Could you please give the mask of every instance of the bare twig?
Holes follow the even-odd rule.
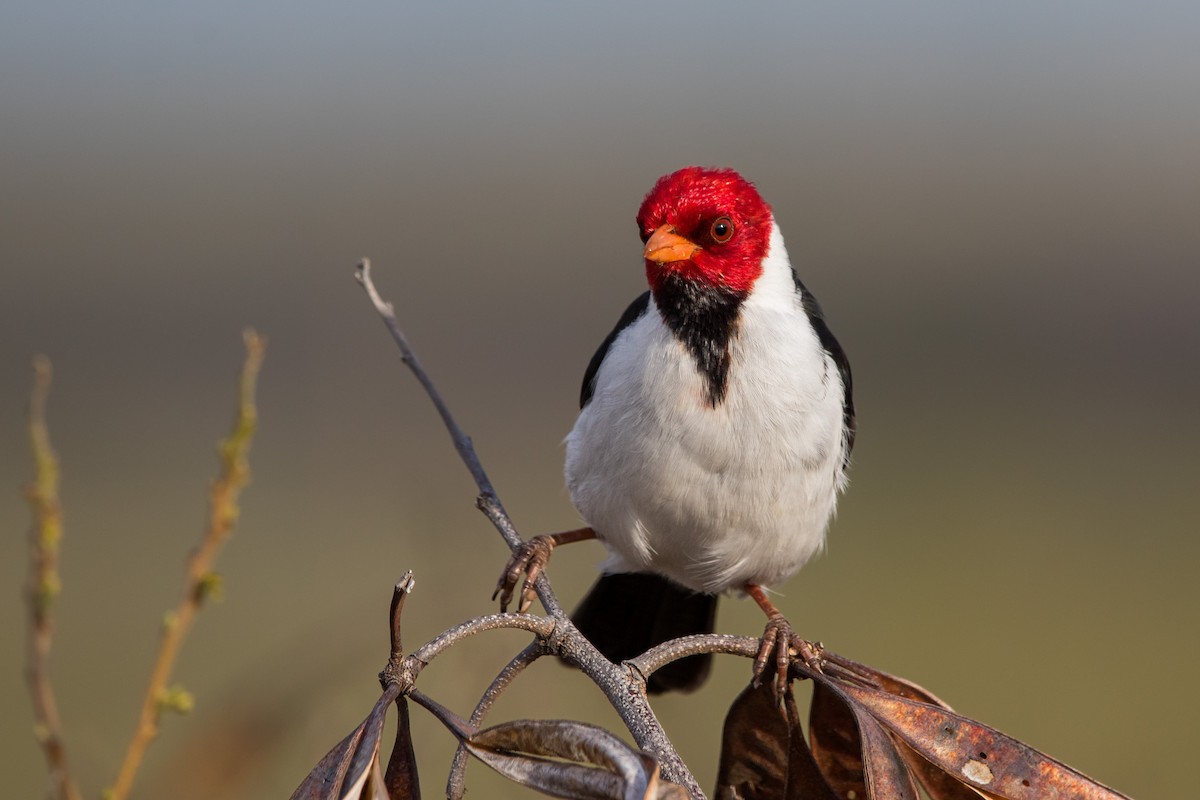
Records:
[[[500,629],[515,629],[527,631],[550,643],[556,628],[557,622],[551,618],[525,614],[504,613],[488,615],[474,618],[453,627],[435,637],[404,659],[405,674],[399,677],[403,680],[408,679],[409,674],[414,680],[416,675],[435,658],[443,652],[466,638],[482,632]]]
[[[392,304],[382,299],[373,283],[369,258],[362,258],[357,265],[356,278],[363,287],[400,351],[402,359],[420,383],[440,415],[458,453],[473,478],[480,493],[477,504],[493,523],[510,548],[514,549],[521,544],[521,539],[501,503],[475,451],[470,438],[458,424],[399,327]],[[540,577],[535,584],[539,598],[549,614],[557,618],[565,618],[565,613],[546,579]]]
[[[30,567],[27,597],[30,613],[27,649],[26,678],[34,705],[35,735],[43,751],[49,773],[49,797],[57,799],[78,800],[81,796],[69,772],[56,698],[49,672],[49,661],[54,631],[53,606],[60,589],[58,566],[62,528],[62,517],[58,494],[59,469],[56,455],[50,443],[45,411],[52,375],[51,363],[45,356],[34,359],[35,380],[30,403],[28,424],[35,471],[35,478],[24,490],[34,518],[30,536]]]
[[[251,330],[244,334],[246,357],[240,377],[237,412],[232,432],[218,445],[221,473],[211,486],[209,522],[201,540],[188,560],[185,590],[175,610],[168,613],[165,619],[158,653],[144,699],[136,729],[130,742],[115,783],[106,796],[110,800],[124,800],[128,795],[147,748],[158,732],[160,718],[164,710],[187,711],[191,704],[190,696],[178,689],[168,690],[167,685],[183,641],[204,601],[220,586],[212,567],[217,555],[230,534],[239,513],[237,502],[241,491],[250,479],[246,457],[256,428],[255,386],[265,349],[265,340]]]
[[[397,682],[397,677],[402,666],[403,656],[403,648],[401,632],[401,617],[405,599],[415,586],[415,580],[410,569],[401,580],[395,584],[389,612],[390,618],[390,653],[388,662],[379,677],[382,686],[386,689],[389,684]]]
[[[532,643],[510,660],[496,677],[478,702],[469,720],[470,724],[479,727],[495,702],[517,676],[527,667],[547,652],[544,644],[540,640]],[[465,770],[469,755],[464,745],[460,742],[455,754],[447,782],[446,792],[448,800],[461,800],[465,793]]]
[[[442,419],[461,458],[471,473],[481,493],[494,498],[496,494],[490,480],[474,452],[470,438],[458,424],[410,346],[404,333],[399,327],[392,303],[383,300],[372,282],[370,259],[362,258],[357,266],[356,278],[363,287],[373,305],[391,334],[401,353],[402,359],[423,387]],[[520,542],[510,542],[510,546],[514,546]]]

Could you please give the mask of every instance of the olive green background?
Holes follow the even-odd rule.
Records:
[[[689,163],[735,166],[758,183],[854,365],[860,426],[852,481],[824,555],[780,589],[779,603],[801,632],[839,652],[922,683],[957,707],[1140,799],[1190,795],[1197,694],[1200,275],[1200,7],[1188,3],[910,4],[876,7],[619,3],[567,9],[558,4],[118,4],[10,4],[0,11],[0,481],[0,734],[8,796],[38,797],[44,780],[21,678],[26,512],[17,488],[31,475],[22,418],[34,352],[48,353],[57,369],[49,417],[62,464],[67,527],[54,666],[71,760],[89,797],[110,783],[134,721],[161,617],[180,592],[183,559],[201,531],[215,443],[228,427],[245,325],[270,338],[260,391],[261,427],[238,531],[220,560],[226,597],[201,615],[176,676],[198,699],[193,716],[166,720],[135,797],[282,797],[371,707],[385,650],[390,585],[409,567],[418,581],[405,613],[410,645],[483,612],[506,551],[473,504],[473,484],[351,275],[357,257],[372,256],[379,285],[465,428],[524,535],[576,526],[560,471],[585,361],[643,282],[633,213],[657,176]],[[748,674],[748,663],[727,657],[702,692],[655,705],[704,785],[712,787],[721,714]],[[526,637],[512,632],[473,639],[428,667],[420,687],[462,713]],[[524,677],[496,714],[618,722],[589,683],[548,662]],[[584,592],[603,553],[588,543],[558,552],[549,573],[568,606]],[[451,739],[420,710],[414,714],[426,796],[439,796]],[[755,635],[762,617],[746,600],[723,600],[719,630]],[[525,796],[474,765],[473,797]]]

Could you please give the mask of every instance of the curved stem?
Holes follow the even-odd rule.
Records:
[[[412,686],[420,672],[436,657],[462,640],[481,632],[500,629],[517,629],[536,634],[541,640],[547,640],[552,636],[557,623],[555,619],[525,614],[493,614],[468,620],[443,632],[404,658],[392,680],[401,684],[405,688]]]
[[[718,634],[701,634],[678,638],[661,644],[626,662],[624,662],[637,671],[643,680],[648,679],[650,675],[668,664],[691,655],[706,654],[728,654],[753,658],[758,654],[759,640],[749,637]]]
[[[529,645],[505,665],[482,696],[471,715],[469,722],[477,727],[481,725],[486,715],[499,697],[523,670],[539,658],[548,652],[541,641],[535,641]],[[469,753],[460,742],[455,754],[448,778],[446,791],[448,800],[461,800],[465,792],[465,771]]]

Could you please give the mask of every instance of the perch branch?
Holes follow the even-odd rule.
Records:
[[[124,800],[128,795],[147,748],[157,735],[162,712],[169,709],[185,711],[190,707],[190,697],[181,691],[168,690],[167,685],[182,644],[202,604],[220,586],[212,567],[222,546],[229,536],[239,513],[237,502],[242,488],[249,482],[249,467],[246,459],[256,427],[255,385],[264,354],[265,341],[251,330],[244,334],[246,356],[240,378],[237,410],[232,431],[218,446],[222,473],[211,485],[209,521],[201,540],[188,559],[185,590],[175,610],[169,612],[164,621],[160,644],[137,724],[114,785],[107,795],[108,800]]]
[[[35,735],[43,751],[49,773],[50,797],[66,800],[79,800],[81,795],[69,772],[56,698],[49,671],[49,663],[54,631],[53,606],[61,587],[58,569],[60,543],[63,529],[61,508],[58,496],[59,469],[57,459],[50,442],[45,416],[46,403],[52,377],[51,363],[45,356],[34,359],[35,379],[30,401],[28,426],[34,463],[34,480],[24,488],[34,518],[30,536],[30,569],[26,595],[30,613],[27,646],[26,678],[34,707]]]
[[[628,666],[637,671],[643,680],[648,679],[654,672],[670,663],[688,656],[700,654],[724,654],[745,656],[754,659],[757,655],[760,644],[759,639],[714,633],[687,636],[667,641],[625,662]]]
[[[704,798],[703,792],[670,743],[647,702],[644,690],[646,677],[671,662],[692,655],[706,653],[736,655],[752,659],[757,655],[759,642],[753,638],[717,634],[695,635],[666,642],[623,664],[612,664],[597,653],[569,622],[561,623],[552,618],[523,614],[492,614],[468,620],[442,633],[402,660],[390,674],[384,685],[399,685],[406,694],[413,687],[419,674],[435,657],[469,637],[482,632],[505,628],[526,630],[539,637],[509,662],[493,681],[468,721],[477,728],[496,700],[528,665],[543,655],[553,654],[575,664],[602,690],[631,732],[640,747],[654,754],[659,760],[665,776],[670,771],[677,776],[669,779],[684,784],[695,798]],[[461,798],[464,791],[464,756],[456,754],[447,783],[447,797]],[[591,650],[596,658],[578,657],[581,646]],[[801,670],[803,665],[795,664],[794,669]]]

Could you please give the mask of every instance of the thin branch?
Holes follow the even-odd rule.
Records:
[[[545,646],[541,640],[532,643],[510,660],[496,677],[478,702],[469,720],[472,725],[479,727],[495,702],[522,671],[542,656],[548,654]],[[455,753],[447,782],[446,792],[448,800],[461,800],[465,793],[465,772],[469,754],[464,745],[460,743]]]
[[[45,356],[38,356],[34,361],[35,381],[30,400],[28,425],[34,464],[34,480],[25,487],[25,495],[34,517],[30,535],[30,568],[26,595],[30,613],[27,646],[26,678],[33,702],[36,738],[43,751],[49,773],[49,797],[64,800],[79,800],[81,795],[69,772],[56,698],[49,672],[49,663],[54,631],[53,606],[61,587],[58,566],[63,525],[58,493],[59,469],[56,455],[51,445],[45,417],[46,403],[52,377],[51,363]]]
[[[373,283],[369,258],[363,258],[358,263],[355,276],[366,292],[372,304],[384,323],[400,351],[402,359],[420,383],[441,417],[446,428],[461,459],[471,474],[480,493],[477,505],[487,515],[511,549],[515,549],[523,542],[503,507],[475,451],[470,438],[458,424],[408,342],[396,319],[393,304],[382,299]],[[540,576],[535,585],[539,598],[550,615],[559,618],[565,618],[565,613],[552,590],[548,581]]]
[[[473,712],[470,720],[473,724],[480,725],[495,702],[503,692],[523,670],[548,652],[543,642],[537,641],[529,645],[510,661],[497,676],[481,698]]]
[[[358,263],[355,277],[363,287],[376,310],[383,320],[401,352],[401,357],[424,388],[442,419],[460,456],[470,471],[481,493],[495,497],[494,488],[475,454],[470,438],[459,426],[409,344],[396,319],[392,303],[383,300],[374,285],[371,276],[369,259],[364,258]]]
[[[443,652],[463,640],[478,633],[500,629],[517,629],[533,633],[550,645],[557,623],[553,618],[522,614],[507,613],[486,615],[468,620],[438,635],[405,658],[393,677],[405,688],[410,687],[423,669],[435,658]]]
[[[265,349],[265,340],[252,331],[244,333],[246,356],[240,378],[237,410],[232,431],[218,446],[221,472],[210,488],[210,511],[208,524],[200,542],[189,558],[184,593],[176,608],[165,616],[159,650],[143,702],[137,726],[130,742],[115,783],[106,796],[110,800],[124,800],[128,795],[147,748],[158,732],[161,715],[164,710],[187,711],[191,704],[191,697],[179,689],[168,690],[167,685],[183,641],[204,601],[219,588],[219,581],[212,568],[220,549],[231,533],[239,512],[237,502],[241,491],[249,480],[247,456],[257,424],[255,388]]]
[[[639,674],[642,680],[647,680],[654,672],[672,662],[692,655],[705,654],[724,654],[744,656],[752,659],[756,657],[761,643],[755,638],[713,633],[687,636],[667,641],[624,663]]]

